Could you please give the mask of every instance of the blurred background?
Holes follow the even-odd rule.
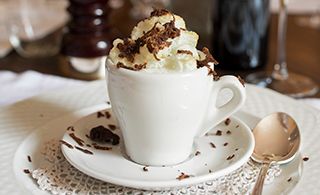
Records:
[[[191,0],[0,0],[0,96],[0,105],[7,105],[42,92],[66,87],[79,86],[95,80],[104,79],[104,63],[114,39],[120,37],[127,37],[135,24],[140,20],[147,17],[154,8],[165,8],[183,17],[186,21],[188,29],[196,31],[200,37],[198,48],[208,47],[220,63],[216,68],[217,72],[222,75],[226,74],[239,75],[248,82],[264,87],[268,87],[286,95],[296,98],[311,97],[320,97],[318,90],[320,82],[320,0],[303,0],[203,0],[199,1]]]

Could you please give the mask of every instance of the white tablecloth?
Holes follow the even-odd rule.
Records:
[[[71,79],[55,76],[42,74],[34,71],[28,71],[21,74],[17,74],[9,71],[0,71],[0,106],[8,105],[28,98],[39,94],[58,89],[61,89],[69,87],[85,85],[89,81],[82,81]],[[320,109],[320,99],[316,98],[307,98],[299,100],[307,104],[309,104],[319,109]]]

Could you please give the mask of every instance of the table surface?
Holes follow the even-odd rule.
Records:
[[[309,27],[302,27],[298,25],[298,19],[306,15],[289,15],[288,19],[287,34],[287,63],[290,71],[300,73],[310,77],[320,86],[320,31]],[[55,56],[44,58],[27,59],[19,56],[16,52],[12,51],[9,55],[4,58],[0,59],[0,70],[10,70],[14,72],[22,72],[28,70],[35,70],[43,73],[64,76],[59,69],[59,56]],[[269,49],[269,57],[267,66],[259,70],[271,70],[276,61],[277,31],[277,15],[273,14],[271,18]],[[127,21],[125,24],[122,22],[121,26],[117,28],[125,34],[129,33],[127,29],[131,29],[135,22],[126,20],[127,15],[114,13],[115,21]],[[226,71],[218,71],[222,74],[228,74],[239,75],[243,77],[254,71],[238,71],[234,72]],[[320,97],[320,92],[314,96],[316,97]],[[116,23],[113,25],[117,27]]]

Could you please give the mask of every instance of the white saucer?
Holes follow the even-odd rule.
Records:
[[[144,166],[135,163],[125,157],[122,140],[118,146],[113,146],[110,144],[103,144],[112,148],[112,150],[97,150],[92,147],[85,146],[88,144],[92,145],[92,141],[86,137],[92,128],[101,125],[108,127],[110,124],[118,126],[113,117],[111,109],[101,111],[101,113],[108,112],[112,115],[108,120],[106,117],[97,117],[97,113],[101,110],[90,110],[87,116],[70,125],[74,127],[75,131],[67,130],[62,139],[71,145],[80,147],[93,152],[93,155],[85,153],[75,148],[71,149],[65,145],[62,145],[62,151],[67,160],[75,167],[84,173],[100,180],[115,184],[134,188],[150,190],[161,190],[195,184],[210,180],[229,173],[235,170],[247,162],[253,151],[254,145],[254,139],[249,127],[238,119],[231,117],[231,122],[228,126],[223,122],[209,132],[210,135],[195,139],[195,151],[189,159],[182,163],[174,166],[158,167],[147,167],[148,171],[143,171]],[[85,142],[84,146],[79,146],[75,140],[70,137],[69,133],[73,133]],[[180,180],[176,178],[183,173],[189,175],[189,178]],[[118,128],[113,131],[121,137],[121,133]],[[222,132],[221,136],[215,135],[218,130]],[[194,155],[197,151],[201,153],[197,155]],[[211,143],[215,144],[215,148],[214,148]]]

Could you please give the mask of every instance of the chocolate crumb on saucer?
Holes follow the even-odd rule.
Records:
[[[217,130],[215,135],[217,136],[221,136],[222,135],[222,131],[221,130]]]
[[[228,156],[226,160],[230,160],[234,158],[236,156],[233,154],[229,156]]]
[[[201,152],[200,151],[196,151],[195,156],[197,156],[201,154]]]
[[[181,180],[189,178],[190,176],[182,172],[181,173],[176,179],[179,180]]]
[[[239,124],[238,126],[237,124],[235,128],[239,128]]]
[[[223,146],[227,146],[228,144],[226,141],[223,145]]]
[[[239,149],[240,148],[236,148],[235,151],[238,151]]]
[[[105,117],[104,116],[104,114],[103,113],[99,111],[98,113],[97,111],[97,118]]]
[[[112,145],[116,145],[119,144],[119,140],[120,138],[116,133],[115,135],[112,131],[105,127],[101,125],[96,127],[95,127],[91,129],[90,134],[90,139],[93,141],[104,143],[108,143],[109,141]]]
[[[69,136],[76,142],[77,142],[78,145],[83,146],[84,146],[84,142],[81,138],[77,137],[74,133],[69,133]]]
[[[60,143],[66,146],[71,149],[75,148],[70,144],[63,140],[59,140]]]
[[[231,133],[231,131],[229,129],[226,133],[226,134],[230,135]]]
[[[292,181],[292,177],[288,178],[287,182],[291,182]]]
[[[309,157],[304,157],[302,160],[306,162],[307,161],[309,160]]]
[[[227,118],[224,122],[227,127],[231,122],[231,119],[229,118]]]
[[[75,147],[75,148],[84,153],[87,154],[94,155],[92,154],[94,153],[89,150],[76,146]]]
[[[148,168],[147,167],[149,166],[144,166],[143,169],[143,171],[148,172]]]
[[[27,158],[30,163],[32,162],[32,160],[29,154],[27,157]]]
[[[30,174],[32,172],[28,169],[24,169],[23,172],[26,174]]]
[[[110,101],[106,101],[106,102],[109,106],[111,103]]]
[[[93,145],[94,148],[98,150],[112,150],[112,147],[109,147],[97,145]]]
[[[243,86],[244,88],[245,86],[245,81],[238,75],[237,77],[239,81]]]
[[[107,110],[105,113],[106,118],[108,119],[112,116],[111,115]]]
[[[67,130],[74,131],[75,131],[74,127],[73,126],[69,126],[67,129]]]
[[[111,130],[115,130],[117,127],[115,125],[111,124],[108,125],[108,126]]]
[[[210,144],[212,148],[216,148],[215,144],[211,142],[210,143]]]

